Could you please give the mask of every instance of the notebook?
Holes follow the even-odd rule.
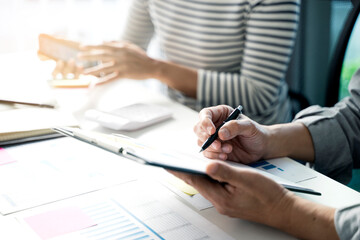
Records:
[[[33,107],[27,107],[25,108],[16,108],[0,111],[0,117],[1,121],[0,128],[0,146],[38,140],[63,136],[62,135],[50,129],[55,126],[64,126],[73,127],[78,126],[77,120],[69,113],[56,109]]]

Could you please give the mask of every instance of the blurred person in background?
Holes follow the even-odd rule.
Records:
[[[83,46],[79,59],[102,62],[97,66],[84,69],[80,66],[75,66],[74,61],[58,63],[53,75],[72,72],[77,76],[80,73],[101,76],[99,82],[104,83],[121,78],[126,78],[142,80],[152,78],[157,79],[167,86],[167,92],[169,97],[196,110],[213,105],[224,104],[232,106],[243,105],[247,115],[260,123],[269,124],[287,122],[291,120],[291,108],[285,76],[293,49],[299,20],[300,0],[231,0],[195,1],[133,0],[125,29],[120,41],[109,42],[94,46]],[[155,59],[145,54],[152,37],[157,37],[163,59]]]

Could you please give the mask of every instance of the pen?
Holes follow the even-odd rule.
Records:
[[[229,116],[220,126],[218,126],[214,134],[211,135],[204,143],[201,148],[200,152],[201,152],[208,148],[218,137],[218,132],[220,129],[226,122],[237,119],[242,112],[241,112],[243,108],[240,104]]]
[[[29,102],[18,101],[8,100],[0,99],[0,103],[11,104],[18,104],[34,106],[41,107],[51,108],[55,108],[55,106],[49,104],[45,104]]]

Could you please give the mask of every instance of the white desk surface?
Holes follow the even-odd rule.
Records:
[[[169,108],[173,111],[173,118],[167,121],[133,132],[118,132],[141,140],[163,148],[191,151],[199,151],[193,131],[193,127],[198,119],[198,113],[182,105],[172,101],[162,95],[148,89],[144,88],[144,84],[136,81],[126,80],[122,80],[98,87],[90,91],[85,89],[56,89],[52,90],[62,107],[67,108],[75,113],[80,120],[83,128],[109,133],[114,132],[82,119],[82,115],[85,110],[91,108],[98,108],[104,110],[108,110],[136,102],[144,102],[157,104]],[[357,192],[339,183],[296,162],[289,159],[284,159],[281,161],[287,161],[292,167],[300,172],[305,171],[311,171],[317,177],[301,182],[303,186],[315,189],[321,192],[323,196],[314,196],[303,194],[301,196],[312,201],[335,207],[339,207],[360,202],[360,194]],[[231,236],[235,239],[292,239],[294,238],[275,229],[258,224],[238,219],[235,219],[220,215],[214,208],[198,211],[183,200],[178,198],[184,203]],[[0,226],[13,225],[10,219],[14,214],[0,217]],[[155,176],[160,169],[154,169],[147,171],[148,177]],[[11,232],[12,227],[6,229]],[[0,84],[5,84],[1,80]]]
[[[115,103],[120,106],[134,102],[145,102],[157,104],[169,108],[174,112],[173,119],[135,132],[119,132],[163,148],[174,149],[180,151],[184,149],[197,152],[199,149],[196,142],[196,137],[193,131],[193,127],[198,120],[198,113],[161,95],[147,89],[137,82],[129,80],[124,80],[105,87],[97,92],[93,93],[94,98],[97,98],[99,92],[106,93],[95,105],[102,109],[106,109]],[[360,202],[360,194],[357,192],[339,183],[292,160],[284,158],[283,161],[287,161],[293,168],[297,168],[299,172],[304,171],[309,171],[317,177],[301,182],[303,186],[315,189],[321,192],[323,196],[315,196],[304,194],[298,194],[312,201],[335,207],[339,207]],[[198,212],[203,216],[218,226],[236,239],[263,239],[265,235],[269,239],[291,239],[292,237],[268,227],[242,220],[229,218],[218,214],[214,208]],[[113,132],[112,130],[108,130],[85,121],[82,126],[102,132]]]

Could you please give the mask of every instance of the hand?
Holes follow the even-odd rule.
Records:
[[[247,164],[266,157],[267,153],[267,140],[268,130],[263,126],[255,122],[243,115],[241,115],[241,119],[230,121],[223,125],[218,134],[219,139],[214,141],[211,146],[204,151],[204,156],[212,159],[229,160],[235,161]],[[206,108],[200,111],[199,115],[200,121],[194,126],[194,131],[198,137],[198,145],[201,146],[216,129],[229,115],[234,110],[230,107],[225,105],[220,105],[215,107]]]
[[[84,69],[81,65],[75,63],[75,59],[70,59],[70,60],[66,62],[60,60],[56,62],[56,66],[52,73],[53,78],[56,79],[60,77],[60,78],[67,79],[75,79],[77,78],[83,73]]]
[[[98,61],[102,63],[92,68],[85,69],[84,73],[97,76],[101,75],[100,83],[108,82],[120,78],[128,78],[140,80],[153,77],[155,60],[147,56],[146,52],[138,46],[128,42],[109,42],[101,45],[93,46],[85,46],[81,48],[83,52],[79,56],[80,60]]]
[[[264,176],[250,170],[246,170],[232,167],[220,161],[213,161],[208,166],[206,172],[212,179],[200,176],[172,171],[170,172],[195,188],[207,199],[212,203],[219,213],[233,217],[249,220],[273,226],[280,224],[287,221],[285,214],[289,213],[289,209],[292,205],[292,201],[295,196],[290,192],[270,179]]]
[[[241,169],[230,166],[223,162],[219,161],[213,161],[207,166],[206,173],[211,178],[172,171],[170,172],[195,188],[207,199],[212,203],[219,213],[226,215],[256,222],[271,226],[277,228],[301,239],[338,239],[334,221],[335,209],[330,207],[320,205],[298,197],[270,179],[260,174],[250,170]]]

